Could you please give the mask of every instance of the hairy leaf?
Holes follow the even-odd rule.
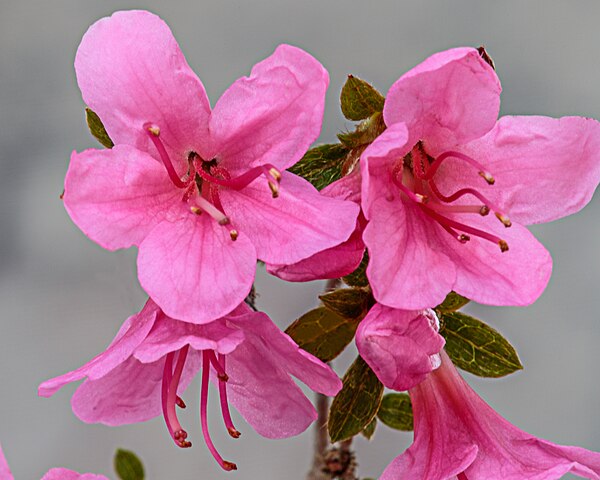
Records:
[[[446,297],[444,301],[434,309],[439,313],[446,313],[453,312],[461,308],[471,301],[467,298],[462,296],[453,291],[451,291]]]
[[[143,480],[145,477],[144,469],[141,461],[133,452],[122,449],[118,449],[114,458],[114,467],[117,474],[121,480]]]
[[[363,288],[343,288],[321,295],[319,298],[327,308],[342,316],[355,319],[364,317],[369,306],[369,300],[371,296],[370,292]]]
[[[89,129],[91,133],[104,147],[108,148],[112,148],[114,144],[107,133],[103,124],[99,117],[95,112],[88,108],[85,109],[86,115],[86,121]]]
[[[396,430],[409,431],[413,431],[413,414],[411,401],[409,395],[405,393],[391,393],[383,396],[383,398],[377,416],[382,423]]]
[[[358,434],[366,428],[375,417],[379,409],[384,389],[383,385],[365,361],[359,355],[343,377],[343,387],[333,400],[330,411],[328,423],[328,430],[332,443],[350,438]]]
[[[359,322],[358,318],[346,318],[325,307],[319,307],[304,314],[286,329],[286,333],[303,349],[325,362],[330,361],[337,357],[352,340]]]
[[[365,81],[348,74],[348,78],[341,91],[340,100],[342,112],[347,119],[355,121],[363,120],[378,112],[382,112],[385,99],[374,87]]]
[[[325,144],[313,148],[308,151],[299,162],[288,170],[293,173],[302,177],[314,185],[319,190],[342,177],[342,169],[344,161],[349,152],[348,148],[340,144]]]
[[[337,135],[338,139],[346,146],[353,149],[365,145],[372,143],[386,128],[381,112],[377,112],[372,116],[360,123],[357,127],[354,132],[341,133]]]
[[[342,280],[348,285],[354,287],[365,287],[369,285],[368,279],[366,275],[366,269],[368,264],[369,258],[368,253],[365,249],[365,252],[363,258],[360,264],[355,271],[346,276],[342,277]]]
[[[440,334],[446,339],[445,350],[457,367],[476,375],[483,377],[501,377],[507,375],[523,368],[517,353],[513,346],[496,330],[477,319],[459,312],[442,313]]]
[[[361,434],[366,438],[370,441],[375,433],[377,425],[377,419],[376,417],[362,430]]]

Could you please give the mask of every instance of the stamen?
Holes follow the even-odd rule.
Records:
[[[396,176],[392,176],[392,181],[407,197],[415,202],[420,204],[424,204],[428,202],[428,196],[416,193],[415,193],[404,185],[400,179]]]
[[[227,395],[227,386],[225,381],[219,381],[218,385],[219,389],[221,409],[225,425],[231,437],[235,438],[239,438],[241,434],[234,426],[231,417],[228,404]],[[219,354],[218,362],[222,367],[225,371],[225,355]]]
[[[458,241],[463,244],[467,243],[470,239],[469,235],[459,233],[455,230],[445,224],[439,223],[440,226],[449,233]]]
[[[272,167],[268,169],[268,173],[275,179],[275,181],[279,183],[281,180],[282,176],[279,170],[278,170],[274,167]]]
[[[226,216],[212,204],[205,199],[205,198],[201,196],[197,196],[194,200],[197,205],[190,207],[193,213],[197,213],[196,209],[201,209],[207,213],[221,225],[225,225],[229,224],[229,218]]]
[[[272,193],[272,197],[274,198],[278,198],[279,196],[279,189],[277,185],[277,184],[274,183],[269,181],[268,184],[270,189]]]
[[[173,437],[173,429],[170,422],[168,412],[167,403],[169,391],[169,388],[172,376],[173,360],[174,356],[174,352],[169,352],[165,359],[165,363],[163,371],[162,386],[162,390],[161,394],[163,417],[170,435]]]
[[[225,371],[224,367],[218,361],[214,351],[210,350],[211,351],[206,351],[206,355],[208,355],[210,362],[217,372],[217,375],[220,381],[227,382],[229,378]]]
[[[175,408],[175,406],[184,402],[177,395],[177,390],[189,348],[188,344],[179,351],[174,373],[173,368],[174,352],[171,352],[167,355],[163,372],[162,391],[162,404],[163,414],[168,430],[176,445],[182,448],[188,448],[192,446],[191,442],[187,441],[187,433],[180,425]]]
[[[484,178],[488,184],[493,185],[495,180],[491,173],[487,172],[484,166],[472,158],[462,153],[454,151],[447,151],[438,156],[432,164],[430,165],[425,174],[425,179],[430,180],[435,174],[438,169],[445,160],[452,157],[457,158],[466,162],[479,170],[478,174]]]
[[[237,230],[233,229],[231,230],[230,231],[230,237],[232,241],[238,240],[237,239],[239,234]]]
[[[252,168],[240,176],[228,179],[218,178],[205,171],[202,167],[203,160],[197,157],[194,160],[195,167],[197,172],[200,177],[208,182],[221,186],[227,187],[234,190],[241,190],[251,183],[261,175],[265,173],[265,168],[269,172],[276,167],[269,164]]]
[[[176,397],[176,405],[181,408],[184,409],[187,407],[185,403],[181,397],[177,396]]]
[[[489,214],[489,208],[484,205],[448,205],[431,202],[427,204],[427,207],[431,209],[439,212],[458,213],[469,213],[478,214],[482,216]]]
[[[202,351],[202,369],[201,392],[200,413],[203,436],[206,444],[209,450],[215,459],[225,471],[237,470],[237,465],[231,462],[224,461],[216,449],[213,443],[208,430],[207,411],[210,368],[210,358],[207,351]]]
[[[150,123],[144,124],[144,128],[148,133],[151,140],[155,146],[171,180],[177,188],[185,188],[190,182],[183,182],[177,173],[162,142],[159,137],[160,135],[160,128]]]
[[[504,225],[507,228],[512,226],[512,223],[509,218],[501,213],[496,212],[495,215]]]

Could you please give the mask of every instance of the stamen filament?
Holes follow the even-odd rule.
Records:
[[[434,162],[430,165],[425,174],[425,179],[430,180],[435,174],[438,169],[445,160],[452,157],[465,161],[478,170],[478,174],[484,178],[488,184],[493,185],[495,180],[491,173],[487,172],[484,166],[469,156],[459,152],[453,151],[446,151],[437,157]]]
[[[169,383],[166,409],[167,413],[167,417],[172,429],[172,436],[178,446],[185,448],[191,447],[191,442],[187,441],[187,433],[181,426],[178,419],[175,407],[177,404],[177,391],[189,349],[189,345],[185,345],[179,352],[176,365]],[[171,357],[171,365],[168,367],[171,368],[173,359]]]
[[[474,213],[478,214],[482,216],[486,216],[490,212],[489,208],[485,205],[451,205],[441,204],[434,202],[430,202],[426,205],[431,209],[439,212],[458,213]]]
[[[210,362],[215,369],[218,377],[220,381],[227,382],[229,378],[226,373],[224,368],[218,360],[213,350],[207,351],[206,352],[207,356],[208,355]]]
[[[206,444],[209,450],[215,459],[225,471],[237,470],[236,464],[231,462],[225,461],[218,452],[215,447],[209,434],[207,416],[208,393],[210,369],[210,358],[207,351],[202,351],[202,369],[201,392],[200,413],[203,436]]]
[[[393,175],[392,178],[393,182],[401,191],[403,193],[410,199],[415,202],[421,204],[427,203],[428,199],[426,195],[415,193],[403,184],[401,180],[399,180],[397,176]]]
[[[269,164],[252,168],[243,174],[237,177],[226,179],[218,178],[205,171],[202,167],[203,160],[198,157],[194,159],[196,170],[200,177],[206,181],[217,185],[227,187],[234,190],[240,190],[244,188],[261,175],[265,173],[265,168],[269,173],[271,169],[276,168]]]
[[[220,398],[221,410],[225,425],[231,437],[235,438],[239,438],[241,434],[235,427],[232,421],[229,409],[227,397],[227,385],[225,381],[219,381],[218,383]],[[223,366],[222,367],[225,371],[225,355],[219,353],[218,363]]]
[[[169,177],[176,187],[181,188],[186,188],[191,181],[183,182],[177,173],[161,140],[160,139],[160,128],[150,123],[146,123],[144,127],[158,152],[161,159],[168,173]]]
[[[162,390],[161,394],[163,417],[170,435],[173,437],[173,429],[171,425],[168,413],[167,404],[169,393],[169,387],[171,382],[172,376],[173,361],[174,357],[174,352],[170,352],[166,355],[165,362],[163,371],[162,386]]]
[[[207,213],[221,225],[227,225],[229,222],[229,218],[226,216],[211,203],[202,196],[196,196],[193,201],[198,205],[195,205],[196,208],[199,208]],[[194,213],[198,212],[194,210],[194,206],[190,207]]]

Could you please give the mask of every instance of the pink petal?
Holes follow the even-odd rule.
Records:
[[[509,248],[508,252],[502,252],[498,246],[472,235],[469,242],[462,244],[445,232],[441,232],[440,240],[444,242],[444,251],[456,266],[456,280],[452,287],[456,292],[479,303],[494,305],[528,305],[534,302],[543,292],[550,278],[552,267],[552,260],[549,253],[539,241],[524,227],[514,222],[511,228],[506,228],[491,215],[484,217],[472,214],[468,224],[499,236],[508,243]]]
[[[360,324],[356,334],[356,342],[360,355],[370,366],[385,386],[392,389],[402,391],[413,387],[422,381],[432,370],[438,366],[437,355],[444,345],[445,341],[437,332],[437,319],[432,311],[407,311],[394,309],[376,304]]]
[[[164,359],[151,363],[142,363],[131,357],[115,369],[98,380],[86,380],[76,391],[71,400],[72,409],[76,416],[81,420],[87,423],[101,423],[106,425],[113,426],[145,421],[161,414],[161,389],[164,366]],[[200,368],[200,355],[191,350],[188,355],[184,370],[177,393],[183,393]]]
[[[254,278],[256,263],[256,254],[253,246],[242,231],[236,241],[231,240],[228,226],[221,226],[206,214],[196,215],[189,213],[171,222],[166,220],[156,227],[140,246],[138,258],[138,274],[141,285],[169,317],[194,323],[206,323],[221,317],[230,312],[242,302],[249,292]]]
[[[495,185],[485,188],[485,195],[502,207],[512,220],[525,224],[548,222],[577,212],[589,202],[600,180],[600,122],[580,117],[566,117],[558,119],[531,116],[527,117],[502,117],[491,132],[466,146],[464,151],[487,166],[496,179]],[[481,179],[475,180],[478,173],[461,168],[462,174],[456,168],[445,172],[450,182],[457,175],[467,178],[473,178],[472,183],[481,185]]]
[[[244,339],[244,333],[240,330],[229,326],[224,318],[203,325],[199,325],[172,319],[162,313],[154,328],[139,347],[134,351],[134,357],[144,363],[150,363],[158,360],[167,354],[178,350],[189,344],[191,348],[199,351],[204,350],[211,350],[223,354],[231,353]]]
[[[14,480],[14,478],[11,472],[3,452],[1,445],[0,446],[0,479],[3,480]]]
[[[424,140],[430,153],[436,155],[457,145],[461,145],[486,133],[493,127],[499,111],[501,86],[495,72],[481,57],[475,48],[457,48],[435,54],[402,76],[389,90],[384,107],[384,117],[386,125],[402,122],[406,123],[410,134],[410,142],[411,148],[418,140]]]
[[[409,201],[405,202],[398,197],[390,201],[384,198],[380,198],[371,204],[372,217],[363,235],[370,257],[367,273],[376,300],[383,305],[404,310],[417,310],[431,307],[441,303],[456,281],[457,275],[457,266],[439,246],[442,241],[438,237],[445,235],[452,238],[419,210],[417,206]]]
[[[123,325],[116,338],[106,350],[86,364],[78,369],[55,378],[43,382],[38,388],[38,395],[45,397],[50,397],[66,384],[80,380],[85,377],[95,380],[103,377],[125,362],[146,337],[154,324],[159,310],[155,303],[150,299],[139,313],[128,318]]]
[[[74,222],[80,227],[85,234],[105,248],[112,250],[140,244],[153,228],[181,204],[182,191],[176,188],[169,179],[165,168],[148,155],[130,146],[117,146],[109,150],[87,150],[81,153],[73,152],[65,181],[64,204]]]
[[[41,480],[108,480],[108,478],[102,475],[91,474],[91,473],[80,474],[74,471],[63,468],[53,468],[44,475]]]
[[[225,212],[231,219],[234,226],[250,238],[256,248],[258,258],[268,263],[279,264],[289,264],[297,262],[325,249],[335,246],[347,240],[355,228],[359,207],[353,202],[334,199],[320,194],[308,181],[285,171],[280,184],[280,193],[278,198],[273,198],[265,180],[261,177],[241,191],[223,190],[220,195]]]
[[[216,143],[215,155],[223,161],[223,166],[240,172],[252,167],[269,163],[281,170],[287,169],[299,160],[318,136],[320,132],[324,107],[325,93],[329,80],[327,72],[318,61],[301,49],[287,45],[280,45],[271,56],[254,66],[249,77],[240,78],[224,93],[215,106],[210,122],[210,131]]]
[[[151,122],[161,128],[161,138],[175,163],[183,162],[189,151],[203,152],[206,148],[201,142],[208,137],[208,122],[210,107],[203,85],[188,65],[168,26],[158,17],[146,11],[122,11],[101,20],[92,25],[84,36],[77,52],[75,63],[78,83],[85,103],[100,116],[109,135],[116,144],[128,144],[159,157],[144,128],[145,122]]]

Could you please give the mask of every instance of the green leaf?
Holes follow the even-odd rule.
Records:
[[[354,319],[362,318],[366,312],[369,306],[369,300],[371,296],[370,292],[363,288],[342,288],[319,296],[320,299],[327,308],[344,317]]]
[[[339,315],[327,308],[322,306],[308,312],[303,315],[286,329],[286,333],[303,349],[325,362],[330,361],[337,357],[352,340],[359,322],[357,318],[347,318]]]
[[[507,375],[523,368],[517,353],[513,346],[496,330],[477,319],[459,312],[442,313],[440,334],[446,339],[445,349],[456,366],[477,376],[498,378]]]
[[[371,439],[375,433],[377,425],[377,419],[376,417],[362,430],[361,434],[366,438],[370,441]]]
[[[348,285],[354,287],[365,287],[369,285],[368,279],[366,275],[366,270],[369,260],[368,251],[365,251],[363,258],[360,264],[355,271],[346,276],[342,277],[342,280]]]
[[[337,135],[338,139],[347,147],[352,149],[372,143],[386,128],[383,118],[383,116],[379,111],[359,124],[354,132],[341,133]]]
[[[291,172],[304,178],[314,185],[319,190],[342,177],[342,172],[344,161],[349,152],[348,148],[340,144],[326,144],[310,149],[299,162],[289,169]]]
[[[409,395],[405,393],[391,393],[383,396],[383,398],[377,416],[382,423],[394,429],[404,431],[413,431],[413,414],[411,401]]]
[[[145,476],[144,468],[140,460],[133,452],[122,449],[118,449],[114,458],[114,467],[117,474],[121,480],[143,480]]]
[[[438,313],[449,313],[458,310],[470,302],[469,299],[460,295],[455,292],[451,291],[446,297],[444,301],[439,305],[435,308]]]
[[[341,91],[340,100],[342,112],[347,119],[355,121],[363,120],[370,117],[377,112],[382,112],[385,99],[374,87],[365,81],[348,74],[347,80]]]
[[[328,423],[328,430],[332,443],[350,438],[358,434],[366,428],[375,417],[379,409],[384,389],[383,385],[372,370],[359,355],[343,377],[343,387],[333,400],[330,411]]]
[[[95,112],[88,108],[85,109],[86,115],[86,121],[89,129],[91,133],[104,147],[108,148],[112,148],[114,144],[107,133],[103,124],[99,117]]]

